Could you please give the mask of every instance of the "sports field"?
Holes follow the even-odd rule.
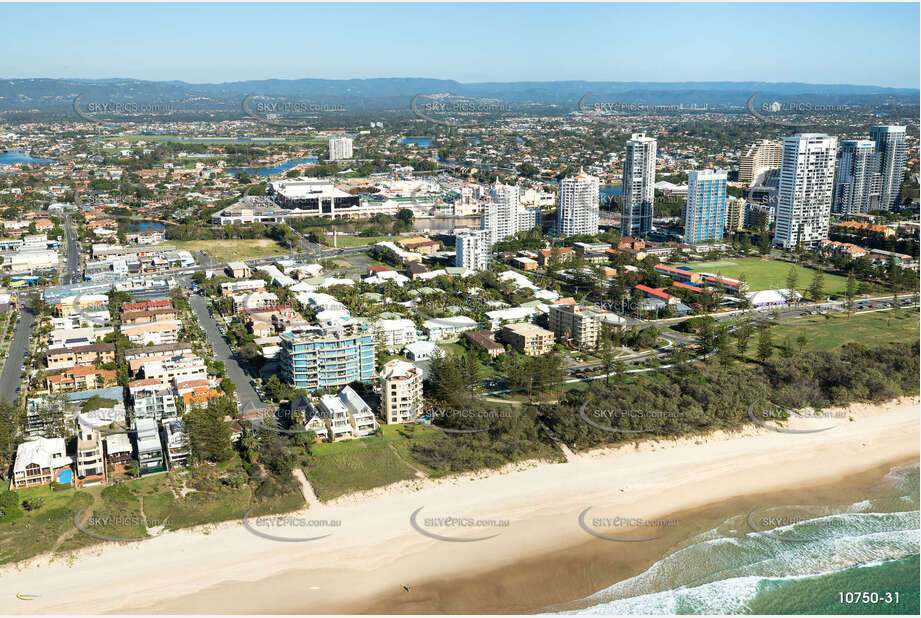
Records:
[[[695,271],[713,273],[735,279],[744,279],[749,285],[751,291],[786,288],[786,281],[792,265],[786,262],[776,260],[756,258],[734,258],[736,259],[707,262],[691,262],[686,265]],[[826,295],[842,295],[846,288],[847,278],[825,272],[824,281],[824,289]],[[796,288],[801,294],[809,287],[812,281],[814,270],[803,266],[797,266],[798,279]]]

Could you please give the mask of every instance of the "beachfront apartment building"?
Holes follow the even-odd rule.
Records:
[[[366,437],[374,434],[379,427],[372,409],[351,386],[346,386],[338,392],[337,397],[347,409],[349,413],[352,426],[356,437]]]
[[[652,230],[657,141],[643,133],[635,133],[626,144],[622,183],[623,189],[622,200],[621,234],[627,236],[644,237]]]
[[[333,320],[297,331],[285,331],[280,336],[280,351],[279,355],[282,378],[296,387],[311,390],[336,386],[344,386],[353,381],[370,381],[374,375],[374,335],[371,326],[352,320]]]
[[[688,193],[686,202],[684,242],[688,244],[702,243],[722,240],[726,217],[726,200],[727,172],[723,170],[693,170],[688,173]]]
[[[600,184],[599,179],[580,170],[579,174],[563,179],[560,184],[559,205],[557,211],[557,235],[562,236],[585,235],[594,235],[598,233],[600,210]]]
[[[549,329],[555,334],[560,341],[564,341],[579,349],[590,349],[596,347],[600,328],[600,318],[597,313],[587,310],[580,305],[574,304],[550,305],[548,316]]]
[[[290,403],[290,413],[292,421],[300,422],[304,427],[304,431],[313,431],[316,437],[316,441],[322,441],[327,439],[329,434],[325,419],[314,404],[306,396],[302,395]]]
[[[77,484],[84,485],[91,483],[106,482],[106,469],[103,451],[103,442],[99,432],[96,428],[78,421],[78,431],[76,452]]]
[[[422,384],[423,380],[422,371],[413,364],[398,359],[394,359],[385,364],[381,371],[381,398],[382,406],[381,413],[385,424],[398,424],[417,421],[421,415],[422,407]]]
[[[811,247],[828,237],[836,166],[837,138],[820,133],[803,133],[784,138],[777,204],[775,232],[772,243],[790,249],[800,245]]]
[[[136,437],[135,448],[141,476],[163,472],[167,470],[166,464],[161,442],[158,434],[156,421],[149,418],[135,420],[133,427]]]
[[[336,395],[326,394],[320,397],[318,407],[320,411],[325,418],[332,437],[333,441],[352,439],[357,437],[351,422],[351,418],[348,409],[345,405]]]
[[[191,453],[190,446],[182,421],[177,418],[170,418],[163,420],[161,429],[163,446],[165,444],[165,453],[168,464],[171,469],[180,466],[186,466]]]

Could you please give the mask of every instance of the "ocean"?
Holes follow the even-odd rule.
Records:
[[[576,602],[566,614],[920,614],[919,595],[919,466],[894,467],[869,493],[869,499],[845,505],[798,505],[772,506],[736,515],[672,548],[646,571]]]

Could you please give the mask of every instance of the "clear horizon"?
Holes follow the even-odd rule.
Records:
[[[406,75],[461,82],[593,81],[598,82],[742,82],[838,84],[917,89],[921,78],[917,50],[921,42],[917,26],[921,12],[917,3],[721,4],[338,4],[111,4],[3,4],[0,8],[5,23],[36,26],[7,29],[0,44],[0,74],[6,79],[128,79],[214,83],[269,79],[372,79]]]

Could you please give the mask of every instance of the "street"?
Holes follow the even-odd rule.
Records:
[[[29,346],[34,319],[32,309],[24,301],[20,303],[23,307],[14,332],[14,339],[11,343],[8,355],[4,362],[2,373],[0,377],[0,396],[11,401],[15,400],[19,394],[15,391],[19,387],[25,352]]]
[[[61,280],[61,284],[70,284],[79,282],[82,278],[79,273],[80,253],[80,247],[74,234],[70,215],[66,215],[64,222],[64,229],[66,237],[66,266]]]
[[[191,293],[189,297],[190,304],[197,317],[199,324],[206,334],[208,341],[213,347],[215,359],[224,363],[227,375],[236,386],[236,391],[239,397],[239,411],[245,411],[264,408],[265,404],[258,397],[250,382],[250,378],[243,370],[233,355],[227,342],[221,333],[214,318],[209,314],[207,300],[197,294]]]

